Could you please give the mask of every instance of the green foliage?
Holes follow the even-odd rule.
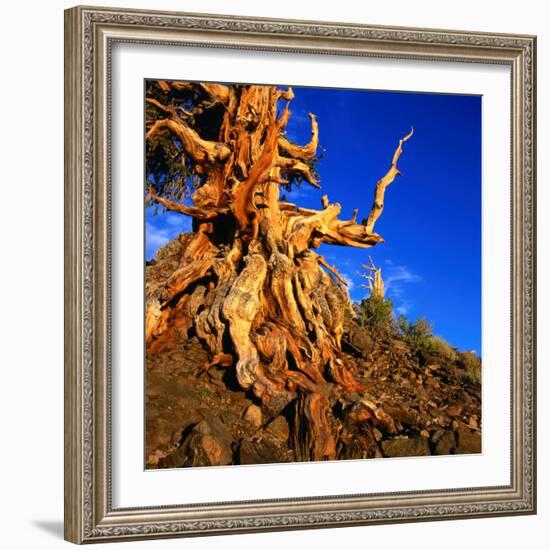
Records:
[[[481,364],[481,360],[474,351],[469,351],[467,352],[462,352],[459,354],[459,358],[466,372],[466,377],[471,381],[476,383],[481,384],[482,375]]]
[[[206,178],[202,170],[198,170],[192,158],[186,154],[179,140],[168,133],[159,133],[146,140],[145,168],[147,184],[153,187],[156,193],[164,198],[178,202],[188,201],[195,191],[205,183]],[[161,88],[158,80],[146,80],[146,97],[155,101],[176,113],[180,116],[187,126],[193,130],[204,140],[215,141],[220,140],[220,131],[225,113],[224,106],[211,101],[200,87],[174,87],[168,91]],[[166,113],[154,103],[147,102],[145,108],[146,129],[150,127],[156,120],[166,118]],[[281,186],[288,192],[295,187],[299,188],[304,182],[304,178],[299,172],[287,174],[288,182]],[[310,167],[312,176],[319,180],[317,167],[325,152],[323,148],[319,147],[316,155],[305,163]],[[159,204],[152,198],[146,206]],[[238,94],[239,87],[235,87]]]
[[[434,338],[432,332],[432,326],[423,316],[414,321],[409,321],[404,316],[400,316],[397,320],[396,324],[397,332],[409,345],[412,351],[416,353],[420,351],[437,354],[439,350],[438,342]]]
[[[369,328],[381,334],[389,334],[393,329],[393,303],[388,299],[377,296],[371,296],[362,300],[357,309],[359,323],[363,327]]]
[[[309,184],[302,175],[300,172],[292,172],[287,175],[288,182],[280,186],[287,192],[291,192],[294,188],[300,189],[303,183]],[[326,151],[320,144],[315,155],[311,160],[306,160],[305,163],[310,169],[311,175],[319,181],[320,176],[317,170],[319,163],[325,155]],[[284,152],[280,152],[281,156],[287,156]]]
[[[446,340],[438,336],[431,336],[432,343],[430,344],[433,346],[435,354],[442,358],[445,362],[450,363],[455,362],[458,358],[458,354],[455,348],[450,345]]]
[[[213,397],[214,396],[214,392],[210,389],[206,387],[197,387],[195,391],[196,395],[203,401]]]
[[[445,363],[453,363],[463,356],[468,355],[464,361],[472,362],[472,358],[467,354],[461,354],[443,338],[433,335],[432,325],[423,317],[421,317],[415,321],[409,321],[404,316],[400,316],[396,322],[396,328],[398,333],[409,345],[414,352],[425,352],[441,358]],[[473,357],[477,359],[474,353]],[[473,373],[473,366],[471,369]]]
[[[153,186],[157,194],[172,200],[181,201],[190,195],[196,187],[200,185],[200,177],[194,170],[193,164],[184,153],[180,143],[168,134],[159,134],[150,139],[146,140],[146,180],[149,185]],[[168,105],[175,109],[194,103],[199,98],[190,93],[179,97],[161,90],[157,81],[146,81],[146,93],[147,97]],[[146,102],[145,118],[147,127],[160,118],[165,118],[164,113],[156,106]]]

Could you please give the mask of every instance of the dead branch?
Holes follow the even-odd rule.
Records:
[[[315,115],[311,113],[308,113],[312,124],[311,135],[311,139],[309,143],[303,146],[297,145],[289,141],[286,137],[282,136],[279,139],[279,148],[292,157],[304,161],[308,161],[314,158],[319,144],[318,124]]]
[[[298,159],[278,156],[277,165],[281,168],[281,172],[286,174],[291,173],[299,175],[307,181],[313,186],[317,188],[321,188],[312,172],[310,166]]]
[[[225,144],[218,142],[203,140],[196,131],[191,128],[186,124],[176,115],[172,115],[171,118],[162,119],[155,121],[147,132],[146,139],[149,140],[166,130],[170,131],[180,142],[186,153],[198,164],[204,166],[225,161],[229,156],[231,152],[230,148]]]
[[[341,275],[336,268],[327,263],[326,259],[322,256],[319,255],[318,258],[319,263],[335,276],[339,283],[345,286],[349,286],[347,281]]]
[[[394,154],[390,168],[384,177],[379,180],[378,181],[375,188],[374,201],[372,207],[365,225],[368,233],[374,233],[374,225],[382,213],[384,206],[384,197],[386,188],[393,182],[396,176],[401,174],[397,167],[397,162],[400,156],[401,156],[403,143],[412,137],[414,130],[412,127],[410,133],[400,140],[397,148]]]
[[[194,206],[190,206],[169,200],[159,196],[151,186],[148,189],[148,195],[168,210],[187,215],[200,220],[209,220],[221,215],[229,212],[229,208],[203,208]]]
[[[369,289],[372,296],[383,298],[385,293],[384,284],[382,277],[382,269],[376,267],[371,257],[369,255],[370,264],[361,264],[366,273],[359,274],[361,278],[367,279],[368,283],[359,285],[362,287]]]

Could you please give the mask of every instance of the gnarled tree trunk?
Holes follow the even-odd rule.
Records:
[[[312,167],[318,146],[318,123],[311,113],[311,141],[303,146],[293,144],[284,136],[294,92],[267,86],[230,86],[158,81],[148,84],[148,106],[147,139],[151,147],[175,147],[178,161],[191,170],[198,183],[190,204],[174,199],[184,180],[148,186],[148,200],[193,218],[193,233],[175,269],[161,286],[147,282],[146,343],[149,352],[170,345],[174,329],[196,334],[212,357],[206,368],[216,365],[234,369],[239,385],[254,394],[268,417],[276,416],[291,403],[295,403],[294,449],[297,460],[335,459],[338,435],[331,422],[331,404],[335,396],[364,389],[356,378],[353,364],[345,364],[341,347],[345,311],[350,302],[343,278],[315,250],[321,243],[368,248],[382,241],[373,228],[382,211],[384,191],[398,173],[397,160],[409,135],[400,141],[388,174],[377,183],[373,208],[365,224],[356,222],[357,211],[350,220],[339,220],[341,206],[323,197],[321,210],[306,209],[280,200],[280,187],[299,180],[318,187],[317,177]]]

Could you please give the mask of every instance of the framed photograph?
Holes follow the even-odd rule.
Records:
[[[528,514],[536,512],[535,415],[535,96],[535,36],[526,36],[100,8],[76,7],[65,11],[65,539],[77,543]]]

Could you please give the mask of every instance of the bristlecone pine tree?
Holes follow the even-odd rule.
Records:
[[[360,284],[360,287],[370,290],[370,296],[383,299],[385,294],[383,278],[382,277],[382,271],[381,267],[376,267],[371,257],[369,257],[370,264],[363,264],[364,273],[360,274],[360,277],[367,280],[367,284]]]
[[[179,266],[161,286],[147,284],[146,337],[148,353],[169,345],[171,327],[192,331],[207,349],[211,360],[205,367],[220,366],[234,369],[239,385],[255,395],[266,415],[273,417],[294,402],[293,448],[297,460],[325,460],[337,457],[338,430],[330,408],[340,396],[366,389],[357,379],[354,364],[345,364],[341,346],[344,318],[349,301],[344,279],[315,251],[321,243],[366,248],[384,241],[373,229],[383,210],[385,189],[400,173],[397,167],[403,143],[411,137],[412,131],[400,140],[387,173],[375,185],[373,205],[365,221],[357,223],[357,209],[350,220],[339,219],[341,205],[322,196],[320,210],[307,209],[281,200],[281,189],[305,183],[319,188],[315,166],[318,159],[319,131],[315,115],[311,113],[311,140],[305,145],[294,144],[284,136],[294,91],[273,86],[208,84],[158,80],[146,82],[147,202],[193,218],[193,234],[182,253]]]

